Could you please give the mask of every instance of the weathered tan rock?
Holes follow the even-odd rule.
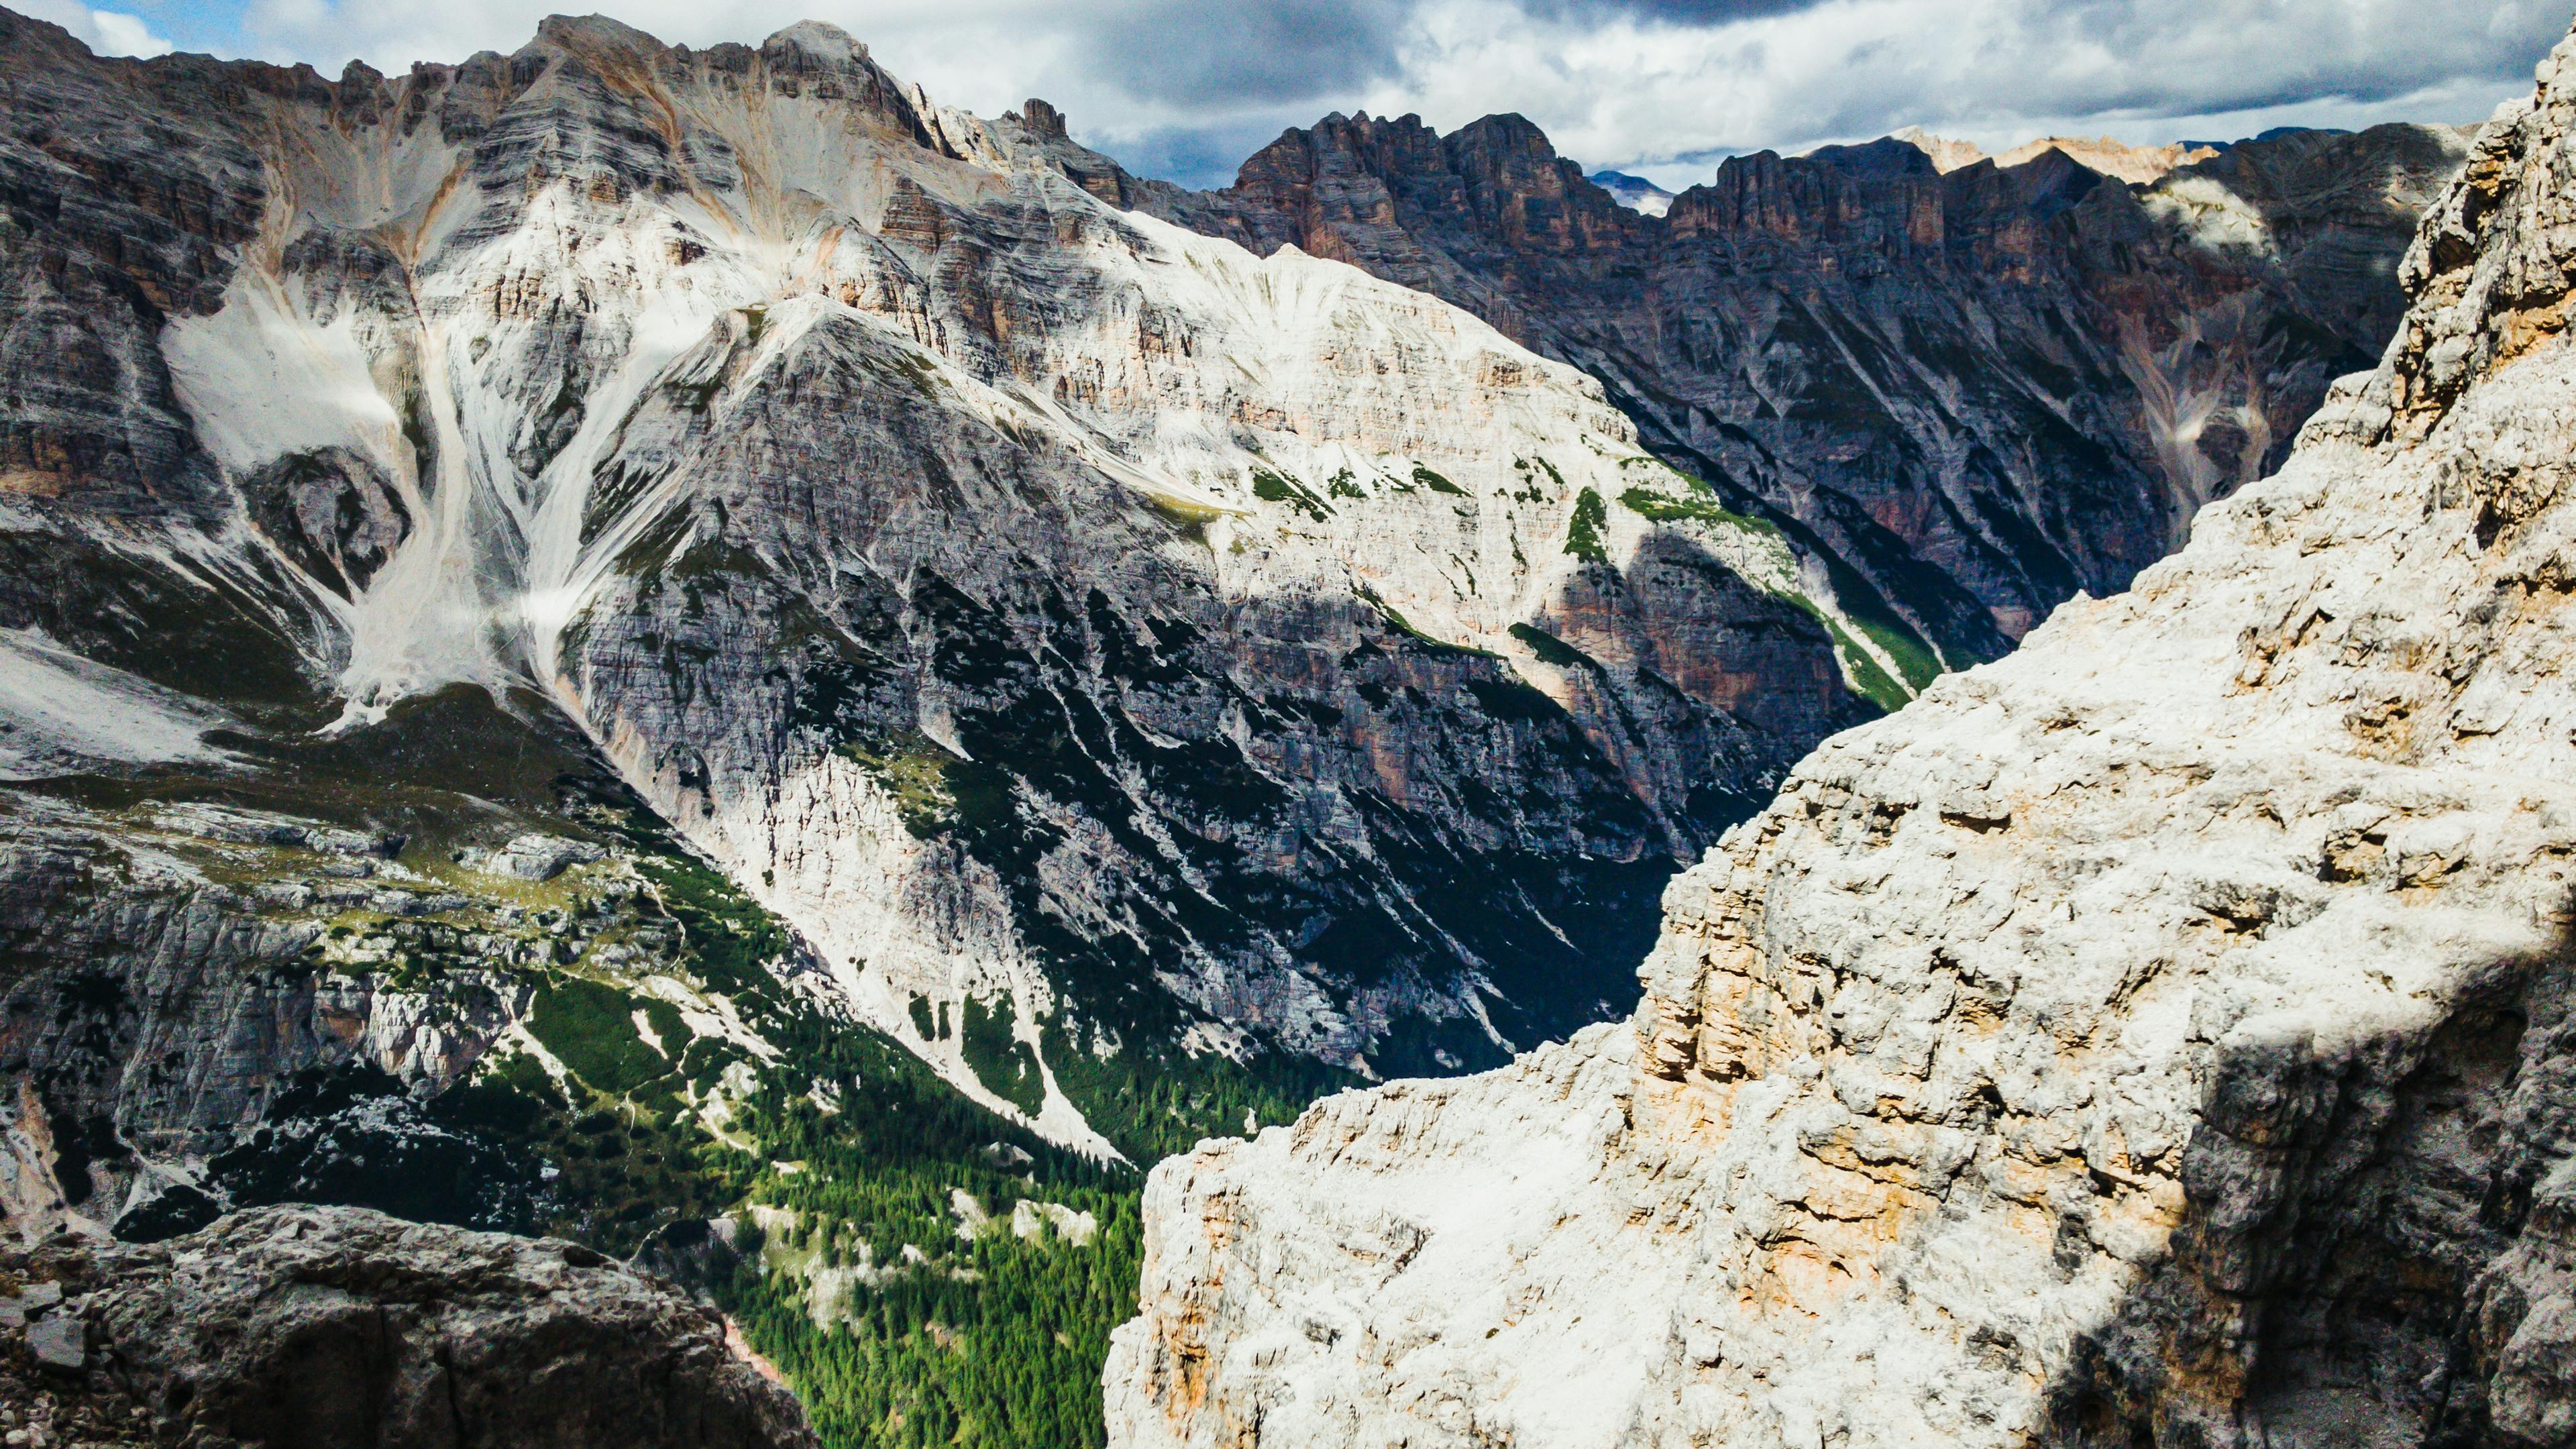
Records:
[[[1399,1084],[1318,1104],[1295,1124],[1164,1163],[1150,1184],[1143,1314],[1119,1332],[1105,1382],[1115,1445],[1270,1445],[2563,1444],[2570,1430],[2576,1051],[2569,936],[2576,820],[2576,687],[2566,674],[2576,507],[2559,496],[2576,436],[2576,362],[2562,320],[2576,255],[2576,39],[2543,63],[2536,100],[2500,111],[2406,260],[2413,305],[2381,371],[2341,382],[2280,474],[2200,513],[2189,546],[2115,598],[2067,603],[2013,657],[1940,683],[1900,715],[1828,740],[1760,814],[1674,884],[1637,1015],[1473,1080]]]

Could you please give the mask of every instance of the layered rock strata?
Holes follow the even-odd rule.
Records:
[[[2361,134],[2299,133],[2188,153],[2054,139],[1989,159],[1925,136],[1731,159],[1656,215],[1637,212],[1586,178],[1522,117],[1490,116],[1443,137],[1418,122],[1359,115],[1285,133],[1221,193],[1141,193],[1141,204],[1265,252],[1290,244],[1450,298],[1535,348],[1598,376],[1661,458],[1714,484],[1733,507],[1774,519],[1838,578],[1847,607],[1884,606],[1953,664],[1992,657],[2075,591],[2112,592],[2176,545],[2196,507],[2274,468],[2332,377],[2375,361],[2401,305],[2393,274],[2416,218],[2458,163],[2465,135],[2445,127],[2383,126]]]
[[[2576,947],[2576,749],[2567,657],[2576,359],[2564,331],[2576,264],[2576,38],[2541,65],[2537,93],[2487,124],[2404,259],[2408,312],[2380,370],[2340,382],[2279,474],[2201,512],[2189,546],[2115,598],[2069,602],[2007,660],[1945,679],[1900,715],[1836,737],[1798,767],[1775,802],[1674,883],[1636,1014],[1467,1081],[1407,1083],[1323,1101],[1293,1125],[1165,1163],[1150,1182],[1143,1314],[1119,1333],[1106,1382],[1115,1445],[2564,1444],[2576,1426]]]

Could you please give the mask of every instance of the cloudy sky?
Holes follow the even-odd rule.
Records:
[[[1280,131],[1331,111],[1416,112],[1444,131],[1493,110],[1525,113],[1578,161],[1642,173],[1678,190],[1731,153],[1867,138],[1910,123],[2000,148],[2040,134],[2108,134],[2136,143],[2243,136],[2280,124],[2359,126],[2390,118],[2470,122],[2528,86],[2532,65],[2567,28],[2570,0],[1272,0],[612,0],[610,13],[673,42],[751,41],[802,17],[833,21],[869,43],[880,61],[941,99],[988,115],[1039,94],[1066,110],[1078,138],[1145,172],[1204,186],[1230,180],[1236,162]],[[105,9],[69,0],[0,0],[69,26],[100,50],[148,54],[169,47],[315,64],[330,75],[353,56],[387,70],[522,44],[555,0],[116,0]]]

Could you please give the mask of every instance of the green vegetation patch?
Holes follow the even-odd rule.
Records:
[[[843,1449],[1094,1449],[1105,1442],[1098,1383],[1111,1329],[1132,1314],[1141,1261],[1141,1232],[1135,1193],[1049,1191],[1047,1198],[1092,1213],[1100,1228],[1088,1245],[988,1229],[941,1268],[901,1274],[873,1288],[854,1288],[829,1327],[817,1327],[796,1278],[745,1264],[725,1298],[748,1336],[794,1384],[823,1443]],[[905,1174],[877,1179],[879,1192],[912,1179]],[[840,1241],[827,1226],[823,1251]]]
[[[875,745],[851,740],[838,745],[838,752],[862,766],[892,793],[897,812],[908,833],[926,840],[954,827],[958,821],[958,799],[950,774],[960,761],[925,736],[911,733]]]
[[[963,1001],[959,1034],[961,1054],[980,1082],[1033,1118],[1044,1104],[1044,1084],[1037,1057],[1028,1044],[1014,1038],[1015,1009],[1009,997],[1002,998],[999,1011],[988,1008],[982,1000],[969,996]]]
[[[1911,695],[1927,687],[1945,671],[1927,643],[1908,625],[1885,610],[1873,594],[1859,598],[1846,591],[1839,598],[1853,626],[1868,636],[1897,666]]]
[[[643,1041],[632,1016],[643,1003],[626,992],[599,982],[575,977],[555,977],[538,988],[528,1022],[529,1030],[564,1066],[594,1090],[614,1096],[628,1095],[669,1075],[672,1063]],[[681,1027],[675,1012],[670,1025]],[[688,1034],[681,1026],[682,1042]]]
[[[1604,534],[1607,522],[1606,508],[1598,492],[1587,486],[1578,493],[1569,524],[1564,550],[1568,555],[1593,563],[1608,563],[1608,557]]]
[[[1464,497],[1471,496],[1467,490],[1425,465],[1416,462],[1410,471],[1413,482],[1435,492]]]
[[[1256,467],[1252,474],[1254,496],[1261,500],[1285,504],[1320,524],[1333,513],[1329,506],[1302,485],[1278,473]]]
[[[1104,1442],[1098,1383],[1111,1329],[1132,1314],[1141,1258],[1137,1174],[1087,1163],[968,1103],[909,1054],[873,1033],[799,1006],[793,1020],[773,1028],[785,1056],[743,1108],[738,1123],[771,1160],[799,1164],[792,1174],[769,1174],[752,1190],[755,1200],[794,1215],[765,1252],[756,1239],[716,1296],[754,1345],[785,1372],[826,1445],[895,1449],[1095,1449]],[[1008,1225],[1017,1200],[1048,1202],[1091,1215],[1098,1229],[1087,1244],[1049,1232],[1015,1238]],[[847,1282],[818,1304],[805,1273],[864,1261],[894,1271],[873,1284]],[[950,1200],[963,1190],[994,1220],[964,1242]],[[839,1110],[829,1110],[798,1086],[807,1075],[832,1083]]]
[[[1799,601],[1807,603],[1809,610],[1831,633],[1839,656],[1856,690],[1884,710],[1892,713],[1911,701],[1912,693],[1887,675],[1870,654],[1851,638],[1839,624],[1800,596]]]
[[[1137,1161],[1145,1164],[1192,1148],[1200,1141],[1292,1122],[1311,1100],[1364,1083],[1355,1073],[1309,1060],[1262,1054],[1242,1064],[1220,1055],[1192,1056],[1177,1050],[1150,1052],[1134,1047],[1107,1055],[1085,1048],[1061,1015],[1043,1023],[1041,1037],[1059,1088],[1092,1126]]]
[[[1769,521],[1726,510],[1712,495],[1697,493],[1678,498],[1633,485],[1622,493],[1620,499],[1623,506],[1655,522],[1695,521],[1734,527],[1773,538],[1782,538],[1780,528]]]

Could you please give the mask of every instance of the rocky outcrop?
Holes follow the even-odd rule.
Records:
[[[1120,1331],[1106,1380],[1113,1444],[2547,1445],[2569,1437],[2576,1045],[2574,694],[2561,670],[2576,509],[2564,495],[2576,379],[2563,310],[2576,269],[2576,38],[2542,64],[2538,93],[2488,124],[2404,260],[2409,309],[2381,370],[2340,382],[2279,474],[2201,512],[2189,546],[2116,597],[2065,604],[2007,660],[1944,679],[1898,716],[1836,737],[1797,768],[1774,803],[1673,884],[1637,1013],[1478,1079],[1402,1084],[1321,1102],[1295,1124],[1166,1162],[1151,1179],[1142,1315]]]
[[[671,1449],[800,1449],[817,1443],[793,1397],[729,1349],[724,1320],[665,1283],[635,1275],[576,1245],[410,1224],[361,1209],[274,1208],[227,1217],[196,1234],[145,1248],[57,1240],[0,1262],[15,1293],[0,1295],[0,1334],[16,1301],[36,1306],[22,1335],[27,1359],[0,1355],[0,1383],[30,1442],[150,1442],[334,1449],[397,1444],[596,1446],[667,1446]]]
[[[1523,342],[1598,376],[1661,458],[1712,483],[1733,508],[1773,519],[1836,580],[1847,608],[1882,607],[1954,664],[1992,657],[2075,591],[2112,592],[2177,544],[2195,508],[2274,468],[2333,376],[2374,362],[2401,305],[2392,273],[2418,215],[2458,162],[2463,135],[2442,127],[2383,126],[2361,134],[2291,133],[2229,147],[2151,151],[2053,137],[1994,159],[1918,133],[1860,146],[1733,158],[1656,214],[1641,214],[1584,177],[1520,116],[1490,116],[1443,138],[1418,122],[1359,115],[1285,133],[1221,193],[1144,195],[1142,204],[1264,252],[1289,244],[1452,299]]]

